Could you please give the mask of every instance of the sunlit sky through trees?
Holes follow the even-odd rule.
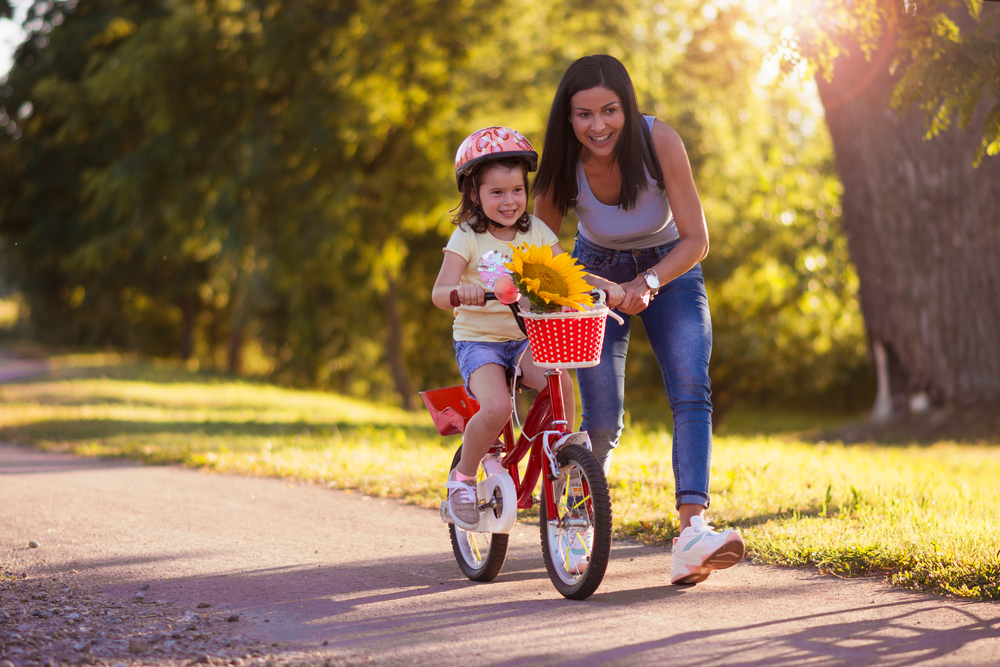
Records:
[[[758,17],[760,26],[746,26],[745,36],[754,36],[757,43],[762,45],[772,43],[777,36],[789,36],[796,11],[801,5],[794,0],[744,0],[743,4],[750,14]],[[32,0],[11,0],[15,11],[14,20],[0,20],[0,76],[6,75],[12,65],[13,53],[25,36],[21,26]],[[789,78],[789,84],[800,88],[802,100],[817,117],[821,118],[823,113],[813,81],[805,76],[804,67],[799,67]],[[776,52],[763,62],[758,78],[759,83],[765,85],[773,81],[779,74],[780,54]],[[720,0],[706,6],[706,13],[711,14],[732,4],[736,0]]]
[[[0,19],[0,76],[4,76],[10,70],[14,51],[23,39],[24,33],[20,26],[30,4],[30,0],[13,0],[12,4],[16,10],[14,20],[6,20]]]

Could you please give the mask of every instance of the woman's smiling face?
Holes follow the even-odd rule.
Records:
[[[602,86],[599,86],[577,92],[571,99],[570,120],[576,137],[587,150],[600,157],[612,156],[618,139],[625,122],[621,101],[614,92]]]

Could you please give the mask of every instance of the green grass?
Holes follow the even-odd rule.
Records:
[[[316,392],[299,391],[186,370],[175,365],[136,362],[109,355],[53,357],[51,371],[0,386],[0,439],[87,455],[128,457],[151,463],[180,463],[230,473],[293,477],[376,496],[395,497],[430,508],[440,503],[445,473],[459,438],[440,438],[427,415]],[[711,517],[717,526],[740,528],[755,562],[811,567],[840,576],[883,574],[895,585],[980,600],[1000,599],[1000,547],[996,539],[999,513],[1000,449],[997,443],[884,446],[805,442],[796,432],[832,426],[829,417],[734,411],[714,441]],[[669,429],[636,419],[615,456],[610,474],[616,535],[661,544],[677,534]]]

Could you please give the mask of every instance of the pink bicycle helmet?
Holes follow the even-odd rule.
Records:
[[[530,142],[516,130],[500,126],[494,126],[481,129],[469,135],[460,145],[455,157],[455,169],[458,188],[460,192],[465,192],[467,176],[475,168],[492,160],[508,158],[523,158],[528,162],[529,172],[536,171],[538,156]]]

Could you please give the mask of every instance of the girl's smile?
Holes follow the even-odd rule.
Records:
[[[520,169],[497,166],[487,169],[477,180],[477,192],[480,206],[488,219],[502,226],[504,230],[494,230],[508,236],[503,232],[516,231],[511,229],[525,212],[527,204],[527,190],[523,173]]]

